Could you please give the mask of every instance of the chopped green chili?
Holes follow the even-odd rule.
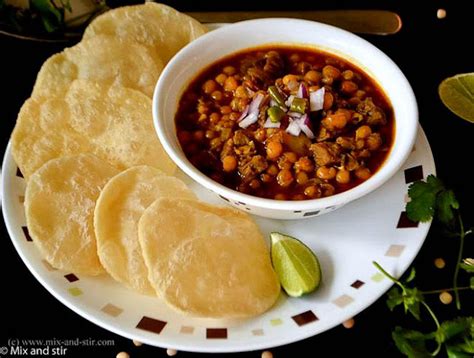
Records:
[[[273,106],[269,108],[268,107],[267,113],[271,121],[271,122],[275,123],[280,122],[283,117],[285,114],[285,112],[278,106]]]
[[[305,99],[295,97],[297,98],[294,98],[291,104],[290,109],[291,111],[296,112],[303,114],[306,112],[307,105],[307,101]]]

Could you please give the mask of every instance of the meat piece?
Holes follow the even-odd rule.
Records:
[[[275,78],[280,77],[283,73],[284,68],[285,64],[283,59],[279,53],[275,51],[270,51],[265,54],[265,64],[263,68],[264,71],[271,77]]]
[[[265,69],[258,67],[254,66],[247,69],[247,71],[244,77],[245,79],[250,81],[258,85],[263,85],[268,82],[270,81],[270,77],[268,73],[263,70]]]
[[[220,155],[221,160],[227,156],[236,154],[234,152],[234,144],[232,139],[228,139],[225,143],[221,152]]]
[[[268,163],[264,157],[260,155],[255,155],[250,160],[243,163],[239,163],[239,167],[238,170],[241,177],[244,182],[249,182],[258,175],[267,169]]]
[[[353,150],[355,147],[354,139],[350,137],[345,137],[341,136],[336,139],[336,143],[346,150]]]
[[[313,158],[318,166],[322,166],[331,165],[337,163],[341,161],[341,146],[336,143],[315,143],[310,146],[310,149],[313,154]]]
[[[343,163],[342,163],[346,170],[347,169],[349,171],[353,171],[357,169],[360,165],[358,162],[352,155],[348,154],[344,156]]]
[[[316,137],[316,141],[318,142],[322,142],[327,140],[330,139],[335,136],[335,132],[331,132],[327,129],[324,126],[320,125]]]
[[[385,114],[382,109],[374,104],[372,98],[368,97],[357,105],[357,112],[365,116],[366,117],[366,121],[368,125],[384,125],[387,123]]]
[[[237,130],[234,134],[233,138],[233,142],[236,146],[240,146],[248,144],[250,141],[250,140],[246,135],[243,130]]]

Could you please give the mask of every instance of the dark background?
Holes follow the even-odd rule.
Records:
[[[198,5],[193,1],[167,1],[166,3],[183,11],[200,10],[298,10],[379,8],[398,12],[403,20],[403,27],[400,33],[390,36],[363,36],[391,57],[403,71],[414,88],[420,111],[420,121],[431,144],[439,177],[457,194],[466,225],[474,225],[473,215],[474,201],[472,178],[474,125],[464,121],[447,110],[438,98],[437,87],[441,80],[454,74],[474,71],[474,62],[472,54],[472,9],[467,8],[468,1],[433,1],[425,2],[407,1],[336,1],[287,2],[279,4],[260,0],[256,1],[222,2],[200,1]],[[108,348],[72,348],[66,357],[85,356],[113,357],[122,350],[129,352],[133,357],[166,357],[165,349],[150,347],[135,347],[130,340],[115,335],[85,320],[61,304],[46,291],[29,272],[13,248],[2,220],[0,224],[0,254],[1,299],[0,312],[0,346],[6,345],[8,338],[59,339],[91,338],[96,339],[114,339],[115,346]],[[426,315],[420,325],[411,318],[404,316],[401,309],[391,314],[385,304],[385,298],[382,298],[357,316],[354,328],[349,330],[340,326],[322,334],[297,343],[271,349],[276,358],[307,354],[322,357],[356,356],[373,357],[401,357],[391,339],[391,331],[395,325],[431,330],[434,326]],[[1,130],[0,147],[3,154],[20,107],[31,91],[36,75],[43,61],[53,53],[58,51],[65,45],[48,45],[10,39],[0,35],[0,116]],[[433,225],[427,240],[414,263],[417,270],[417,283],[421,288],[428,289],[450,287],[459,240],[443,237],[440,227]],[[453,305],[444,306],[435,294],[429,302],[442,320],[474,313],[474,293],[468,292],[461,295],[464,303],[462,312],[458,312]],[[464,257],[474,257],[473,236],[467,238]],[[448,264],[442,271],[435,268],[432,261],[437,257],[443,257]],[[437,8],[447,9],[447,17],[442,20],[436,19]],[[260,351],[232,355],[246,357],[260,357]],[[179,357],[196,357],[206,355],[178,352]],[[461,274],[461,280],[467,283],[467,277]]]

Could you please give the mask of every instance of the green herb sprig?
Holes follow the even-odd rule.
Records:
[[[435,330],[428,333],[407,329],[397,326],[392,333],[392,337],[399,351],[410,358],[421,358],[437,356],[444,348],[449,358],[472,358],[474,353],[474,317],[458,317],[452,320],[440,322],[435,313],[425,300],[425,295],[437,294],[450,291],[454,292],[457,310],[461,308],[459,292],[465,290],[474,290],[474,276],[470,278],[469,285],[459,287],[458,282],[461,268],[469,274],[474,274],[474,259],[468,257],[462,261],[465,237],[472,233],[472,228],[466,231],[459,209],[460,205],[456,199],[453,191],[446,188],[440,179],[431,174],[426,181],[418,181],[410,185],[408,192],[410,199],[406,206],[407,215],[410,220],[418,222],[426,222],[435,218],[445,227],[447,236],[459,238],[459,247],[455,269],[453,275],[453,287],[426,291],[418,289],[413,283],[417,273],[413,267],[405,280],[397,280],[375,261],[374,266],[384,275],[396,284],[388,293],[387,304],[390,310],[394,310],[398,306],[404,306],[405,313],[409,313],[417,320],[421,321],[421,308],[425,309],[435,324]]]

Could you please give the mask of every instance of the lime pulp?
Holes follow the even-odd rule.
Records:
[[[292,297],[299,297],[314,291],[319,287],[321,280],[321,268],[317,257],[306,245],[299,240],[290,236],[275,232],[271,233],[271,256],[273,266],[280,280],[281,285],[288,295]]]

